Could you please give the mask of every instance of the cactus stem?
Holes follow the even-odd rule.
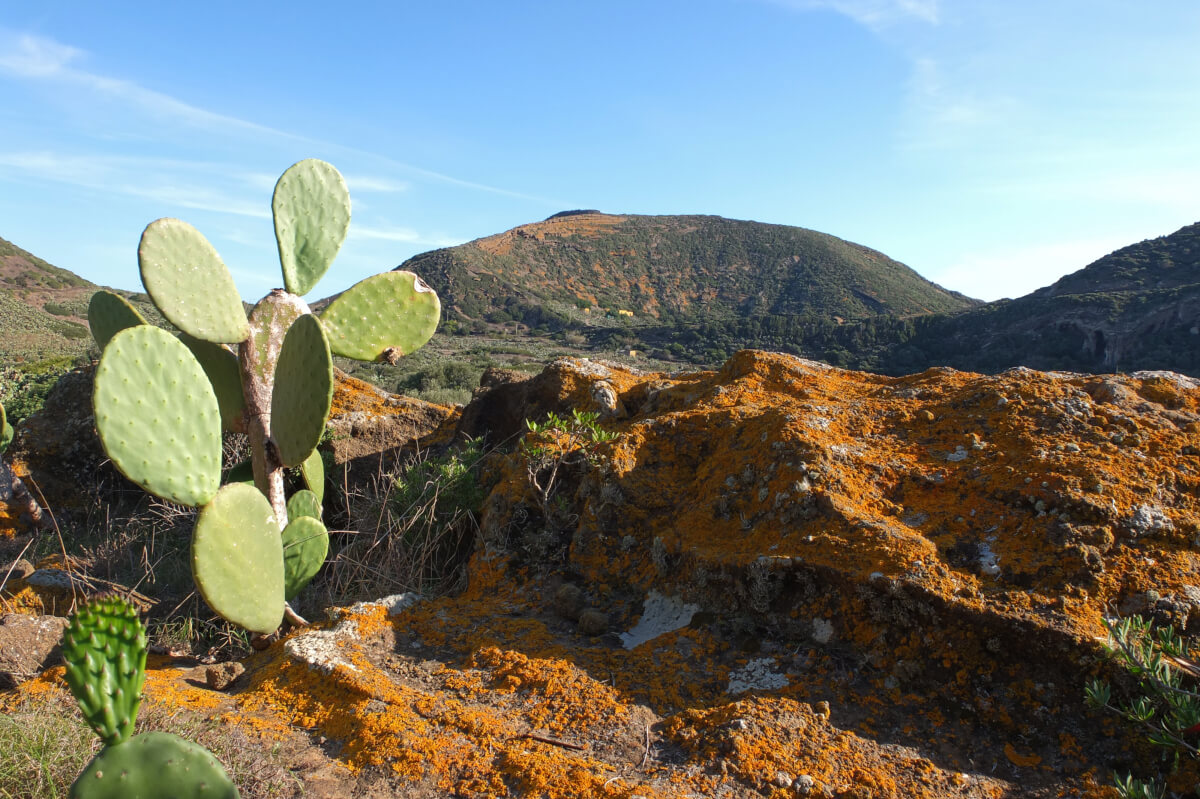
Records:
[[[287,619],[289,623],[296,627],[307,627],[310,623],[298,614],[291,606],[289,602],[285,602],[284,607],[285,618]]]

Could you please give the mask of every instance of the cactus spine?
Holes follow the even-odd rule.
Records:
[[[328,534],[306,498],[301,524],[284,540],[290,518],[282,471],[296,465],[319,502],[324,474],[315,448],[329,415],[333,390],[332,354],[363,360],[391,360],[420,348],[432,335],[441,316],[437,295],[413,273],[389,272],[366,279],[347,290],[317,318],[300,296],[311,290],[330,267],[346,235],[350,218],[349,195],[341,175],[328,163],[311,159],[294,164],[279,179],[271,202],[285,289],[276,289],[258,303],[247,318],[231,276],[216,251],[197,229],[177,219],[160,219],[145,228],[138,251],[142,281],[154,304],[182,333],[180,340],[148,326],[127,301],[108,292],[97,292],[89,306],[89,322],[102,353],[93,401],[100,438],[112,461],[127,477],[158,496],[202,509],[193,538],[193,576],[207,602],[223,617],[256,633],[272,633],[286,610],[293,622],[304,623],[286,604],[317,572],[328,548]],[[250,440],[253,489],[220,488],[219,448],[222,429],[246,432]],[[262,580],[249,595],[230,575],[250,568]]]
[[[69,799],[119,799],[166,796],[194,799],[237,799],[239,793],[225,771],[208,749],[169,733],[155,732],[132,735],[141,698],[147,652],[146,631],[132,605],[119,597],[99,597],[75,612],[63,634],[61,646],[66,666],[66,680],[86,720],[106,746],[84,769],[70,788]]]

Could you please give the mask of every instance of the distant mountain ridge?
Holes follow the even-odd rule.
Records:
[[[993,371],[1015,365],[1086,372],[1105,372],[1164,369],[1200,377],[1200,222],[1171,234],[1124,247],[1047,286],[1021,298],[990,303],[952,316],[926,318],[908,346],[925,349],[928,360],[972,371]]]
[[[777,350],[882,374],[905,374],[937,366],[992,373],[1018,365],[1044,370],[1103,372],[1165,369],[1200,377],[1200,223],[1120,249],[1024,297],[983,304],[936,285],[878,251],[806,229],[704,216],[633,216],[577,209],[456,247],[419,254],[398,267],[416,271],[441,294],[445,311],[442,333],[502,335],[505,341],[531,350],[568,346],[575,352],[613,357],[635,351],[668,361],[715,365],[741,348]],[[84,355],[91,344],[86,325],[87,301],[97,286],[0,238],[0,363],[13,364]],[[159,318],[145,296],[119,292],[137,302],[149,319]],[[446,350],[447,355],[471,346],[466,339]]]
[[[399,267],[417,272],[438,291],[450,318],[464,323],[522,321],[534,328],[556,329],[573,322],[587,326],[605,326],[599,315],[616,313],[638,324],[680,324],[758,315],[816,314],[849,321],[880,316],[908,316],[965,309],[979,303],[924,279],[912,269],[870,248],[802,228],[696,215],[680,216],[609,215],[593,211],[571,211],[458,246],[416,255]]]

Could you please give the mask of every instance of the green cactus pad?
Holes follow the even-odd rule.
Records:
[[[134,306],[121,296],[105,290],[101,290],[94,293],[89,301],[88,314],[89,327],[94,340],[102,352],[112,336],[121,330],[138,325],[146,324],[146,320]]]
[[[240,297],[232,277],[215,250],[199,231],[182,220],[166,218],[151,223],[143,232],[138,254],[143,284],[157,307],[169,321],[181,330],[199,339],[216,343],[239,343],[250,334]]]
[[[252,460],[247,459],[231,467],[224,476],[222,482],[223,484],[234,483],[245,483],[253,486],[255,484]]]
[[[14,434],[14,429],[7,421],[6,414],[3,405],[0,403],[0,453],[6,450],[13,438]],[[318,454],[314,452],[314,455]]]
[[[149,492],[179,504],[199,506],[211,500],[219,487],[222,445],[219,405],[206,375],[188,348],[168,332],[146,324],[117,332],[106,347],[95,374],[93,404],[96,425],[105,451],[123,474]]]
[[[329,541],[327,530],[318,519],[308,516],[297,516],[285,529],[282,534],[285,571],[285,599],[289,600],[296,596],[312,579],[321,568],[328,553]]]
[[[207,376],[216,396],[224,429],[233,432],[245,432],[245,423],[244,419],[245,401],[242,386],[240,369],[236,355],[222,345],[204,341],[182,333],[179,338],[189,349],[196,358]]]
[[[323,502],[325,470],[321,452],[315,449],[304,462],[300,464],[300,470],[307,488],[314,493],[319,504]]]
[[[350,221],[350,198],[344,179],[332,165],[316,159],[308,159],[294,164],[280,178],[275,188],[272,204],[278,248],[286,289],[297,295],[304,295],[310,291],[328,270],[344,241]]]
[[[276,368],[274,387],[271,400],[271,436],[277,446],[281,462],[288,467],[300,466],[314,450],[324,430],[331,406],[333,391],[333,367],[331,353],[320,322],[309,313],[299,317],[287,332]]]
[[[299,490],[289,498],[287,504],[287,512],[289,521],[294,521],[302,517],[310,517],[318,520],[322,519],[323,511],[321,501],[314,492],[307,490]]]
[[[195,526],[192,543],[192,564],[194,580],[202,596],[213,610],[227,620],[250,631],[269,634],[281,625],[284,609],[284,573],[280,529],[267,499],[257,488],[240,483],[224,485],[210,503],[202,509]]]
[[[195,743],[166,732],[150,732],[140,734],[118,745],[105,748],[88,764],[72,785],[68,795],[69,799],[230,799],[239,799],[240,794],[225,770],[210,751]]]
[[[410,271],[392,271],[368,278],[354,285],[332,302],[321,316],[332,350],[336,354],[357,360],[372,361],[383,359],[391,361],[411,353],[428,341],[436,329],[440,316],[440,302],[435,292]]]
[[[133,606],[120,597],[100,597],[82,606],[72,616],[60,642],[65,665],[65,678],[87,722],[108,747],[114,746],[129,738],[133,730],[141,700],[147,652],[146,630]]]

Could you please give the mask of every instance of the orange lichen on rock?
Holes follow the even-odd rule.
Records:
[[[240,712],[229,719],[255,726],[261,719],[282,718],[291,726],[311,730],[338,742],[340,759],[354,771],[374,766],[411,780],[432,780],[438,789],[468,796],[523,796],[522,787],[544,783],[540,774],[559,774],[559,780],[547,783],[548,796],[629,796],[631,788],[612,783],[603,793],[597,790],[612,777],[611,768],[589,756],[592,741],[604,741],[627,714],[612,691],[564,661],[541,660],[494,649],[477,651],[472,662],[455,667],[433,660],[404,660],[368,644],[382,633],[380,608],[369,608],[347,615],[354,632],[343,626],[330,650],[337,655],[328,668],[294,659],[286,645],[270,659],[254,668],[248,687],[236,695]],[[546,735],[570,735],[574,743],[564,749]]]
[[[492,456],[483,482],[490,487],[464,592],[398,609],[384,602],[337,611],[333,622],[297,632],[251,659],[221,719],[270,734],[302,728],[357,774],[376,771],[403,785],[460,796],[633,797],[731,796],[930,797],[1112,797],[1104,782],[1112,769],[1147,771],[1152,760],[1131,730],[1084,707],[1083,683],[1112,671],[1098,642],[1106,613],[1141,613],[1186,629],[1200,614],[1200,387],[1179,375],[1079,376],[1017,370],[989,377],[939,369],[897,379],[850,372],[783,355],[742,351],[717,372],[645,375],[592,361],[559,360],[528,382],[519,404],[528,419],[590,406],[600,382],[620,400],[599,423],[619,436],[565,467],[551,502],[537,494],[521,451]],[[166,702],[201,701],[171,686],[179,675],[160,668],[147,683],[147,693]]]
[[[339,370],[336,374],[335,387],[327,428],[330,446],[335,462],[340,464],[350,460],[417,443],[424,447],[449,442],[459,410],[387,392],[369,383],[347,375]]]

